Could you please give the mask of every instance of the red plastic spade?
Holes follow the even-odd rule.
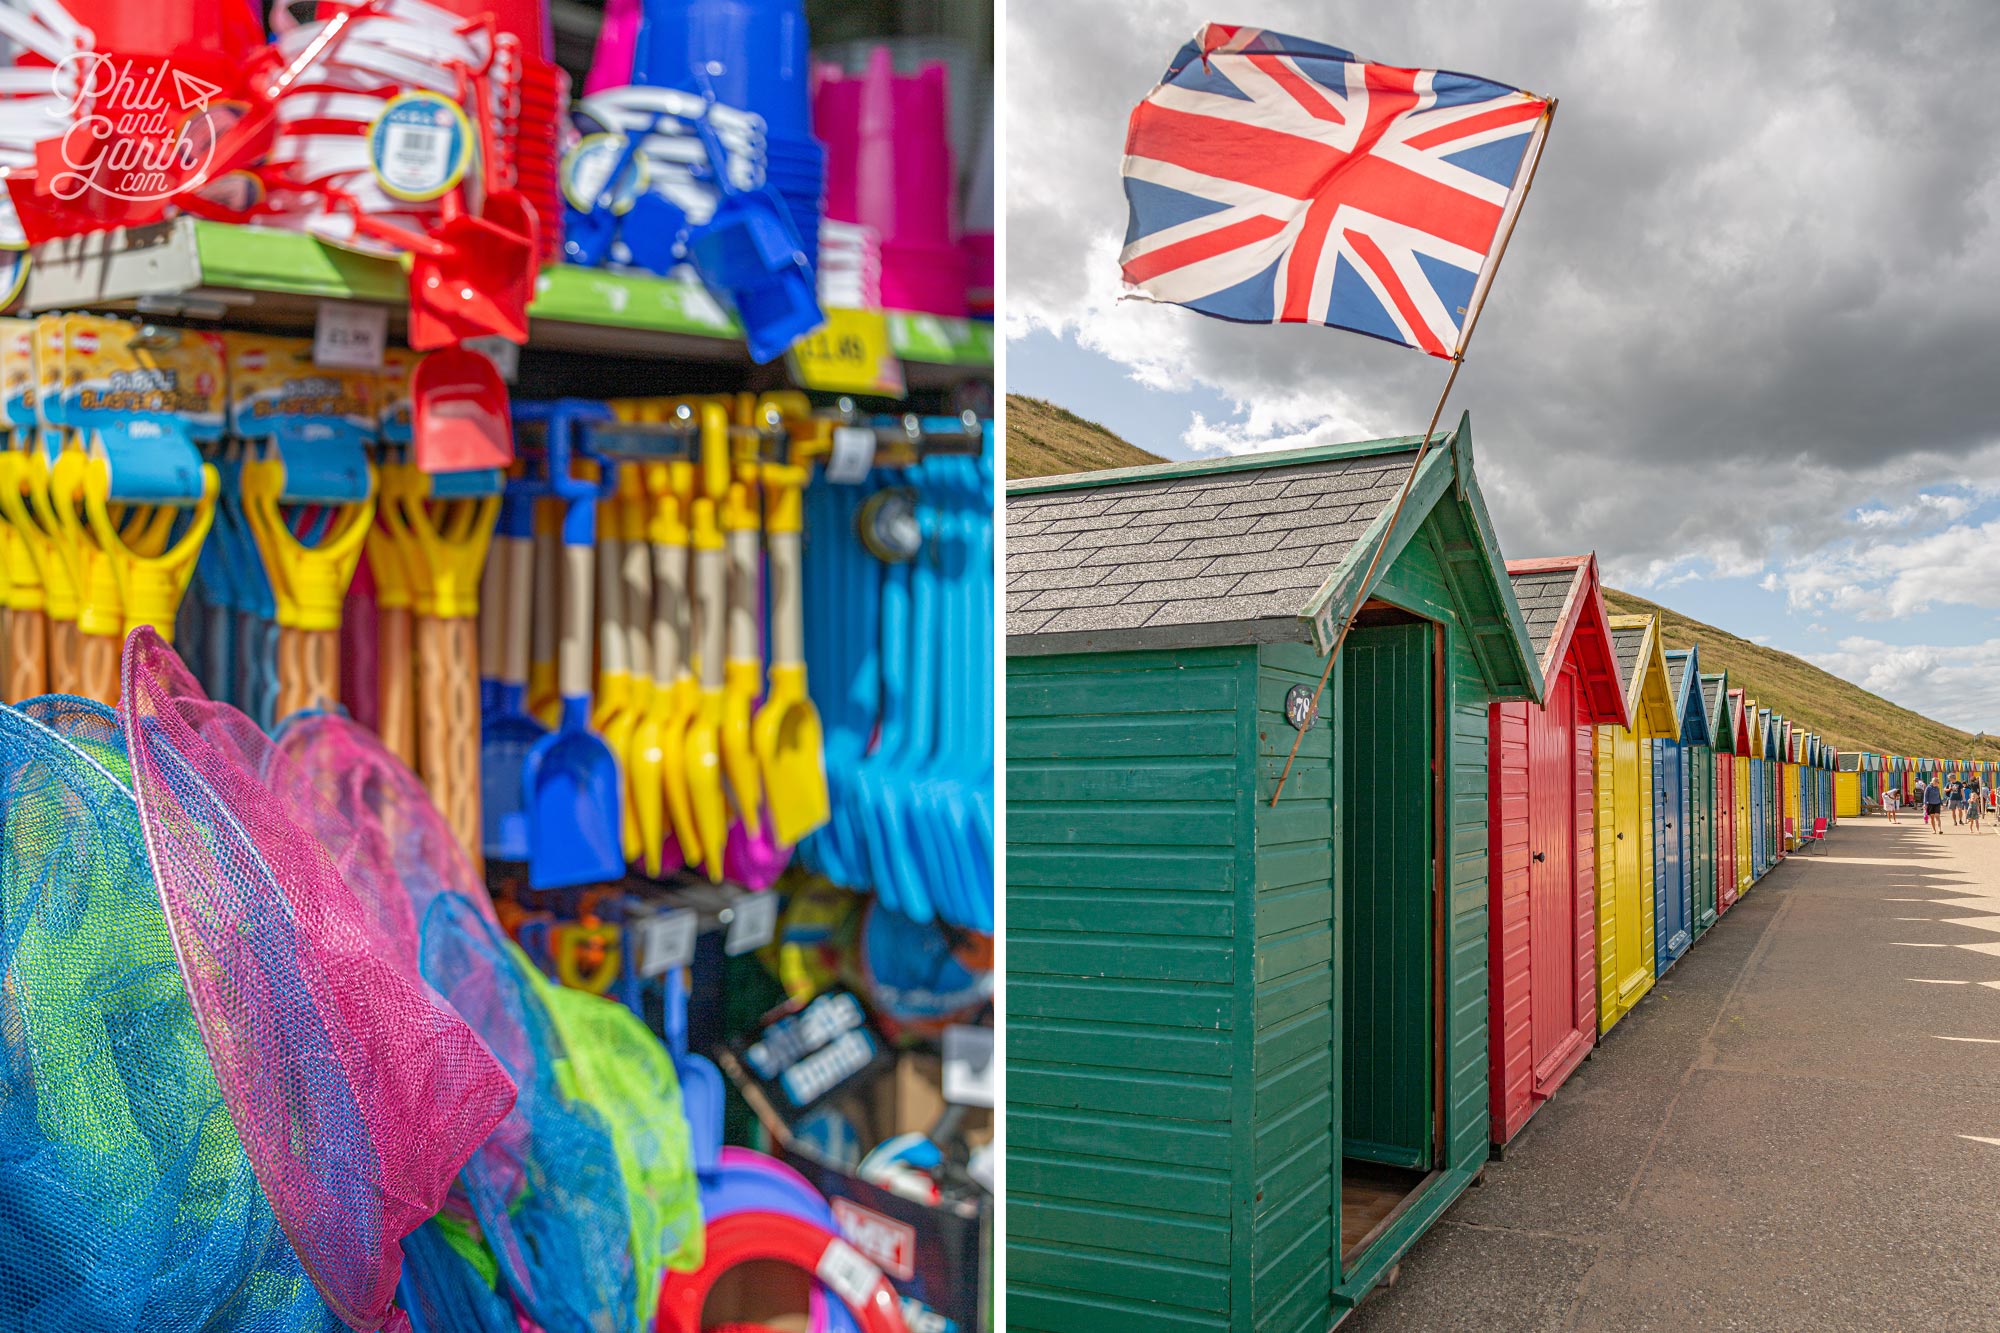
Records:
[[[454,344],[419,359],[412,378],[414,463],[425,473],[508,467],[513,462],[514,452],[507,391],[495,365],[485,355]]]

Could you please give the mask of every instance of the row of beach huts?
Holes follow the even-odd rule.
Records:
[[[1680,957],[1787,856],[1820,843],[1916,761],[1845,754],[1702,664],[1698,646],[1668,651],[1656,617],[1607,614],[1593,555],[1505,561],[1474,472],[1469,420],[1462,419],[1397,502],[1419,441],[1407,438],[1015,482],[1007,489],[1007,1275],[1009,1328],[1060,1333],[1216,1329],[1320,1333],[1359,1303]]]

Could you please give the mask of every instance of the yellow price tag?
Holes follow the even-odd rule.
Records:
[[[795,344],[788,354],[796,383],[807,390],[902,398],[906,392],[903,368],[892,347],[887,321],[880,312],[854,309],[827,309],[825,325]]]

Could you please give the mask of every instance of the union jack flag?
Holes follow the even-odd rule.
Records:
[[[1545,131],[1549,102],[1514,88],[1462,74],[1370,64],[1343,50],[1254,28],[1209,24],[1181,50],[1161,82],[1132,112],[1122,171],[1131,215],[1120,267],[1134,294],[1244,323],[1313,323],[1346,328],[1451,359],[1460,349],[1467,315],[1484,295],[1495,238],[1518,200],[1517,177]]]

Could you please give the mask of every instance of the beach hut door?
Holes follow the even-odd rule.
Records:
[[[1341,832],[1343,1152],[1347,1158],[1428,1171],[1433,1157],[1433,834],[1436,784],[1433,768],[1433,657],[1436,628],[1427,621],[1361,625],[1351,632],[1343,652]]]
[[[1576,671],[1570,667],[1554,680],[1544,709],[1528,709],[1530,891],[1531,1017],[1534,1062],[1538,1081],[1548,1076],[1577,1040],[1577,995],[1578,883],[1574,858],[1577,825],[1576,764]]]
[[[1657,924],[1663,961],[1678,957],[1690,943],[1690,906],[1684,856],[1687,837],[1687,790],[1683,767],[1685,752],[1679,744],[1669,741],[1656,742],[1655,798],[1659,815],[1657,842],[1660,880],[1659,902],[1664,913]]]

